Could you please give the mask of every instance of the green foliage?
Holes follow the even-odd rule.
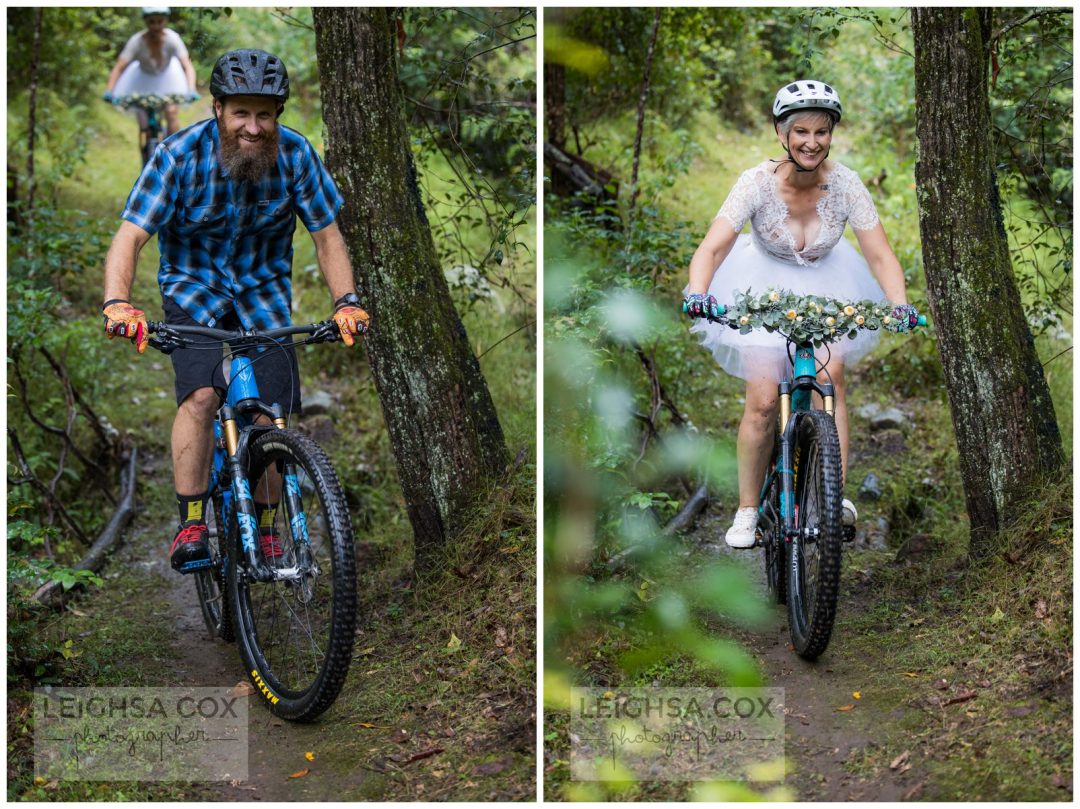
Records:
[[[92,571],[71,569],[41,554],[48,542],[57,538],[57,531],[14,516],[30,509],[30,504],[9,498],[7,534],[7,609],[8,631],[7,662],[9,684],[28,677],[36,684],[55,683],[63,662],[80,654],[70,639],[58,639],[43,630],[43,624],[50,619],[49,611],[33,598],[33,594],[43,585],[56,581],[66,591],[77,585],[102,586],[103,580]]]
[[[470,267],[483,283],[512,284],[506,263],[513,253],[526,246],[522,232],[535,202],[535,111],[536,89],[534,65],[535,12],[527,9],[412,9],[405,9],[403,23],[407,37],[401,61],[401,77],[428,215],[443,266]],[[459,288],[458,302],[469,306],[477,300],[475,289]]]
[[[98,290],[88,297],[84,279],[100,272],[108,246],[107,238],[100,228],[96,218],[82,211],[58,208],[42,204],[36,207],[27,227],[19,230],[9,221],[8,248],[8,287],[19,294],[10,295],[9,318],[15,317],[17,327],[8,326],[16,345],[42,330],[52,331],[56,326],[49,322],[62,305],[73,305],[80,309],[100,302]]]
[[[635,391],[640,371],[636,355],[626,349],[647,341],[654,356],[667,358],[671,341],[670,319],[646,303],[641,293],[654,282],[649,274],[612,272],[612,256],[628,257],[623,230],[609,226],[619,218],[610,209],[591,213],[572,207],[562,219],[548,219],[546,296],[548,311],[545,372],[545,498],[546,700],[551,707],[565,706],[565,689],[570,683],[611,684],[627,681],[611,671],[585,673],[585,653],[602,637],[619,637],[621,677],[642,679],[657,666],[685,654],[706,669],[722,673],[727,682],[747,684],[759,681],[755,666],[740,649],[703,628],[707,616],[719,614],[752,623],[759,615],[755,600],[746,591],[717,583],[732,581],[721,561],[701,569],[702,581],[687,581],[671,575],[670,541],[660,535],[660,521],[672,517],[682,499],[673,486],[679,478],[721,480],[732,476],[732,460],[729,449],[683,427],[662,428],[654,443],[643,444],[636,424],[650,406],[647,392]],[[632,559],[630,575],[613,574],[607,562],[625,557]],[[655,238],[641,221],[637,238]],[[602,225],[591,233],[587,223],[599,220]],[[585,236],[595,252],[586,252]],[[657,359],[657,367],[673,367]]]
[[[991,43],[991,114],[1003,204],[1008,213],[1007,226],[1014,267],[1031,329],[1036,333],[1060,331],[1064,325],[1063,316],[1072,314],[1072,220],[1070,203],[1073,193],[1072,160],[1072,14],[1065,9],[1001,9],[994,12],[994,27],[1002,33]]]
[[[791,76],[787,46],[799,21],[799,11],[786,9],[666,8],[661,14],[651,80],[651,108],[674,126],[684,126],[689,115],[700,108],[715,109],[722,117],[739,126],[749,125],[768,109],[758,89],[778,86]],[[550,9],[544,20],[555,27],[556,35],[550,57],[575,69],[574,55],[587,47],[596,47],[606,56],[602,70],[568,70],[566,81],[567,106],[575,112],[569,121],[575,126],[585,125],[636,106],[644,69],[644,62],[656,12],[653,8],[624,8]]]

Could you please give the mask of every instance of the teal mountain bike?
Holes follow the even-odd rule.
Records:
[[[223,343],[232,349],[225,361],[228,392],[214,422],[214,451],[209,484],[211,558],[191,573],[209,636],[237,642],[248,678],[274,714],[290,721],[310,721],[334,703],[345,681],[352,659],[357,607],[354,537],[346,498],[328,457],[314,441],[289,427],[282,405],[261,400],[252,367],[265,352],[295,350],[295,346],[341,339],[334,321],[257,332],[149,323],[150,345],[166,353],[181,347],[221,351]],[[257,524],[256,502],[275,508],[271,524]],[[298,343],[278,341],[293,335],[308,335]],[[184,337],[197,336],[219,342],[188,341]],[[272,542],[260,541],[260,534],[272,536]]]
[[[828,372],[828,344],[861,328],[880,328],[880,325],[856,325],[854,319],[847,319],[843,328],[820,327],[809,340],[810,325],[795,331],[785,316],[755,314],[758,321],[763,319],[786,336],[791,372],[778,386],[779,418],[771,457],[759,498],[758,547],[763,547],[767,582],[771,597],[779,604],[786,604],[790,635],[794,651],[804,659],[814,660],[827,649],[838,606],[843,541],[854,539],[855,529],[842,524],[843,472],[839,440],[834,419],[835,390]],[[708,320],[747,332],[754,327],[748,314],[729,316],[730,310],[723,306]],[[815,355],[815,342],[827,352],[823,362]],[[888,304],[868,305],[869,313],[888,309]],[[919,316],[907,328],[926,325],[926,317]]]
[[[134,93],[116,98],[112,101],[115,105],[136,110],[138,115],[140,128],[139,143],[140,156],[144,166],[151,158],[157,147],[163,139],[163,121],[166,107],[172,104],[185,103],[190,98],[179,94],[166,95]]]

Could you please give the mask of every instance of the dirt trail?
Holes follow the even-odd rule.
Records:
[[[254,696],[248,698],[249,730],[249,778],[240,784],[208,784],[198,787],[203,794],[188,796],[194,799],[229,801],[275,801],[356,799],[366,773],[357,766],[356,757],[328,745],[327,724],[342,720],[333,707],[315,724],[300,725],[275,718]],[[114,565],[123,564],[146,574],[146,593],[160,594],[166,609],[148,614],[146,620],[161,623],[171,633],[173,653],[154,665],[162,685],[225,688],[247,681],[236,645],[209,638],[196,597],[193,579],[173,572],[167,558],[167,544],[175,530],[175,524],[167,519],[160,521],[146,508],[138,516]],[[310,768],[310,776],[296,779],[289,775]],[[305,752],[315,752],[315,762],[307,762]]]
[[[758,659],[769,686],[785,688],[786,722],[786,750],[790,766],[786,783],[794,789],[798,801],[900,801],[913,791],[917,798],[918,766],[900,775],[890,772],[859,771],[866,754],[885,747],[888,726],[894,723],[896,716],[876,713],[872,700],[856,700],[852,695],[862,687],[864,661],[853,660],[844,650],[843,638],[835,633],[827,651],[813,664],[802,659],[792,650],[784,609],[776,605],[775,620],[763,631],[738,633],[738,640]],[[746,570],[767,598],[763,548],[749,551],[730,549],[722,539],[732,517],[713,508],[702,518],[690,540],[699,542],[702,548],[731,557]],[[848,581],[841,591],[840,613],[859,609],[859,595]],[[836,709],[858,703],[855,708],[843,712]]]

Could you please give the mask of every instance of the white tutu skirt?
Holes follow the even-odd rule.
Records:
[[[883,301],[885,296],[862,256],[844,238],[812,267],[781,262],[757,247],[750,234],[741,234],[727,257],[714,274],[708,291],[722,305],[733,304],[736,291],[760,294],[770,287],[803,295],[814,294],[841,300],[860,300]],[[713,354],[717,362],[727,373],[746,380],[765,379],[778,382],[787,377],[790,369],[785,336],[758,328],[745,335],[726,325],[696,319],[690,329]],[[820,361],[831,355],[830,365],[842,362],[848,368],[873,348],[879,338],[876,331],[861,330],[854,340],[844,337],[814,352]]]
[[[182,66],[178,58],[173,56],[164,71],[156,74],[145,71],[138,60],[132,61],[124,70],[118,79],[113,91],[113,96],[120,97],[131,94],[154,94],[161,95],[182,94],[186,95],[189,91],[188,83]]]

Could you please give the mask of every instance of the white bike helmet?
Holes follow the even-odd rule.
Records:
[[[813,109],[817,109],[833,113],[838,122],[842,115],[842,106],[838,95],[832,87],[822,82],[814,80],[798,80],[785,85],[777,92],[773,106],[773,116],[775,122],[790,113]]]
[[[171,11],[170,7],[142,7],[141,11],[144,18],[150,16],[155,16],[159,15],[168,17],[171,16]]]

